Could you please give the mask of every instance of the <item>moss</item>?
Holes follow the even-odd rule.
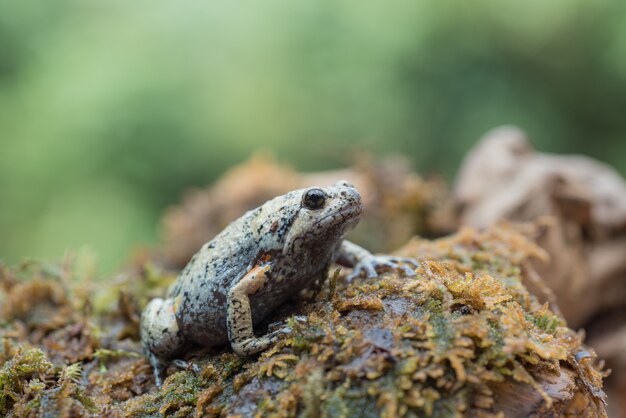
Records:
[[[27,394],[38,393],[42,390],[41,381],[48,373],[52,367],[52,365],[43,351],[37,348],[33,348],[25,349],[21,346],[13,347],[8,340],[3,340],[2,363],[0,370],[0,413],[5,414],[22,398]]]
[[[67,366],[60,371],[58,380],[54,379],[55,369],[43,351],[37,348],[25,348],[21,346],[14,346],[8,340],[4,340],[2,356],[4,360],[0,373],[0,413],[7,416],[42,416],[47,413],[84,415],[97,412],[95,401],[87,394],[84,386],[78,383],[82,375],[82,367],[78,364],[72,364]]]
[[[565,411],[568,406],[544,390],[544,379],[555,379],[566,371],[574,377],[567,388],[577,407],[603,415],[602,377],[592,352],[582,344],[581,336],[566,327],[564,321],[530,295],[522,284],[522,264],[531,257],[545,256],[515,228],[501,227],[482,232],[466,229],[453,236],[437,241],[413,240],[398,253],[423,261],[415,277],[400,277],[392,271],[372,280],[359,279],[348,285],[336,271],[313,300],[295,302],[278,310],[267,322],[286,320],[293,332],[256,358],[241,359],[225,348],[188,353],[188,360],[201,371],[171,369],[162,389],[155,389],[149,364],[140,354],[137,326],[142,306],[174,278],[150,266],[136,270],[114,285],[103,283],[85,290],[81,282],[60,278],[68,268],[58,270],[30,265],[27,269],[3,269],[2,300],[19,295],[20,302],[3,311],[3,350],[0,354],[0,413],[11,416],[35,414],[42,409],[128,417],[193,416],[367,416],[459,416],[467,413],[495,417],[505,409],[500,389],[506,384],[519,384],[531,389],[548,412]],[[42,303],[53,323],[43,321],[39,310],[30,301]],[[101,293],[99,286],[104,288],[98,307],[89,309],[92,294]]]

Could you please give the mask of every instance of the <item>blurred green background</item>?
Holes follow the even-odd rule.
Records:
[[[451,179],[462,156],[486,130],[504,123],[515,123],[528,131],[537,147],[545,151],[588,154],[626,171],[626,1],[406,1],[362,2],[343,0],[308,2],[283,0],[212,2],[58,0],[43,2],[0,0],[0,257],[12,264],[25,255],[58,259],[69,248],[93,248],[104,271],[112,271],[126,261],[131,247],[140,243],[154,243],[158,238],[157,221],[164,207],[176,201],[186,186],[207,184],[227,168],[247,158],[254,150],[269,149],[281,160],[306,171],[339,166],[349,163],[351,150],[364,149],[378,153],[399,152],[410,156],[420,173],[441,172]]]

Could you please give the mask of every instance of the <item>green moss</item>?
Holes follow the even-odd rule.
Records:
[[[43,351],[37,348],[12,347],[8,341],[4,340],[2,344],[4,348],[2,353],[3,363],[0,369],[0,413],[7,414],[13,405],[23,397],[28,389],[39,392],[42,388],[38,377],[45,376],[53,367]]]
[[[532,315],[528,315],[528,320],[532,322],[538,329],[548,334],[555,335],[559,326],[564,326],[564,321],[556,316],[548,312]]]
[[[82,415],[97,412],[96,403],[87,393],[85,387],[78,383],[82,375],[82,369],[80,364],[71,364],[65,367],[58,373],[59,379],[54,379],[55,369],[43,351],[37,348],[25,348],[21,346],[13,346],[8,340],[4,340],[2,356],[5,360],[0,371],[0,414],[10,416],[41,416],[51,413],[65,411]]]

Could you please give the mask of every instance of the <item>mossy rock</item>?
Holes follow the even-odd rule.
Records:
[[[241,359],[227,349],[190,353],[188,357],[202,372],[171,368],[162,389],[157,389],[137,338],[137,319],[142,305],[172,278],[146,268],[117,282],[92,283],[88,289],[67,272],[57,277],[38,267],[25,272],[3,269],[0,300],[4,300],[0,381],[0,414],[10,416],[38,416],[44,405],[49,416],[84,415],[132,417],[158,416],[390,417],[511,416],[606,415],[601,372],[592,350],[583,346],[581,335],[566,327],[564,320],[530,294],[522,283],[529,259],[545,255],[524,236],[522,228],[504,226],[481,232],[469,229],[437,241],[413,240],[398,252],[422,261],[415,277],[404,277],[390,271],[377,278],[346,283],[343,274],[332,274],[320,293],[280,308],[267,322],[287,321],[293,332],[256,358]],[[101,301],[117,297],[117,305],[102,308],[89,303],[96,293]],[[37,314],[44,306],[54,328]],[[46,292],[26,292],[24,286],[33,286]],[[63,311],[60,318],[53,313]]]

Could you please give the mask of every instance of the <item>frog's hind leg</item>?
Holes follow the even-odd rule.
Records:
[[[262,266],[257,266],[252,269],[232,287],[227,296],[227,327],[229,340],[235,353],[242,356],[251,355],[264,350],[281,336],[290,331],[285,328],[271,332],[264,336],[255,338],[253,330],[253,323],[249,296],[256,293],[266,285],[267,278],[265,273],[270,269],[269,263]]]
[[[141,317],[141,340],[145,351],[154,370],[156,384],[160,387],[165,376],[165,371],[170,359],[182,349],[185,342],[182,334],[179,329],[175,314],[175,299],[164,299],[156,298],[151,301],[144,310]]]

